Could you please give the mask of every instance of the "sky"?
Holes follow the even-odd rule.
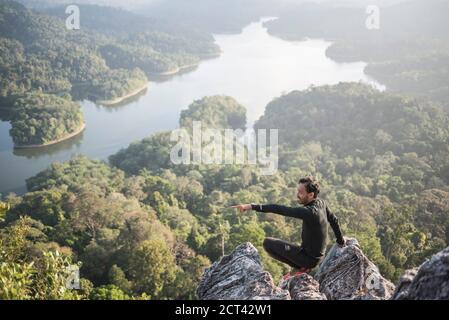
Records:
[[[178,0],[23,0],[20,2],[37,4],[42,2],[43,3],[65,4],[66,3],[93,4],[118,7],[130,9],[134,9],[143,6],[147,7],[152,4],[160,4],[163,2],[167,2],[180,1]],[[298,4],[306,2],[326,3],[327,4],[338,5],[361,6],[372,5],[387,6],[407,1],[409,0],[273,0],[274,3],[285,3]],[[188,2],[192,3],[197,0],[184,0]],[[225,0],[207,0],[210,1],[227,1]],[[245,0],[240,0],[243,6]]]

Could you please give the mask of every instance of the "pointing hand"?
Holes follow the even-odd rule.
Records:
[[[238,208],[241,213],[248,210],[251,210],[252,208],[251,204],[241,204],[232,206],[230,207],[234,208]]]

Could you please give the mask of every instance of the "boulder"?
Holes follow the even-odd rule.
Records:
[[[231,254],[224,256],[209,267],[205,271],[197,289],[197,295],[199,299],[206,300],[234,300],[239,299],[246,300],[250,299],[259,300],[290,300],[290,295],[288,291],[281,289],[274,285],[273,280],[270,274],[262,269],[262,267],[257,249],[251,243],[247,242],[238,246]]]
[[[415,269],[410,269],[405,271],[404,275],[402,275],[400,279],[395,291],[393,295],[393,299],[397,300],[401,300],[407,297],[410,286],[418,271],[418,268],[413,268]]]
[[[382,300],[389,299],[393,294],[395,288],[393,284],[381,275],[377,266],[368,259],[363,253],[356,239],[347,239],[346,246],[342,248],[335,244],[331,249],[321,264],[315,276],[320,284],[320,292],[324,293],[329,300],[338,300],[342,299],[353,300],[355,299],[360,300]]]
[[[279,287],[284,290],[288,290],[290,294],[291,300],[325,300],[327,299],[325,295],[319,291],[319,284],[313,277],[308,274],[301,274],[303,275],[291,277],[287,280],[281,280]]]
[[[394,295],[393,299],[400,300],[449,300],[449,247],[434,255],[420,266],[417,271],[415,270],[408,270],[402,278]]]

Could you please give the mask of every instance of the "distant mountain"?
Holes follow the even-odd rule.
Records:
[[[65,5],[75,4],[88,5],[96,5],[113,7],[120,8],[131,8],[143,5],[144,4],[156,3],[164,0],[110,0],[79,0],[75,1],[65,0],[20,0],[18,1],[29,7],[37,9],[47,8],[56,6]]]
[[[449,29],[449,21],[446,16],[449,11],[449,2],[442,0],[418,1],[414,0],[385,8],[381,8],[379,14],[379,29],[368,29],[365,25],[368,15],[364,8],[332,7],[314,4],[310,4],[299,6],[281,14],[278,20],[269,21],[265,23],[269,33],[289,40],[301,40],[305,38],[325,38],[334,42],[327,50],[326,55],[332,59],[341,62],[365,61],[369,63],[365,70],[368,75],[385,84],[388,90],[421,97],[428,97],[445,103],[449,94]]]
[[[434,38],[449,37],[449,21],[446,16],[449,11],[449,2],[442,0],[432,0],[426,1],[414,0],[385,8],[381,8],[379,13],[380,29],[376,30],[368,30],[364,24],[368,16],[364,7],[353,8],[321,5],[310,3],[289,8],[281,14],[277,20],[270,21],[265,23],[270,33],[289,39],[301,39],[305,37],[315,37],[333,39],[362,40],[371,39],[379,41],[409,39],[424,37]]]
[[[146,16],[123,9],[109,6],[92,5],[84,4],[78,4],[80,11],[80,23],[82,28],[85,28],[111,36],[118,37],[123,37],[132,34],[155,30],[190,39],[191,41],[204,40],[214,42],[210,33],[200,31],[192,27],[176,21],[172,21],[168,22],[156,16],[152,17]],[[49,7],[36,8],[37,11],[63,19],[68,16],[65,12],[66,6],[57,5]]]

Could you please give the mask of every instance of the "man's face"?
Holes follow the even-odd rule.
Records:
[[[297,197],[299,201],[300,204],[306,205],[311,201],[312,201],[314,197],[314,193],[313,192],[309,193],[307,191],[304,185],[305,184],[299,184],[298,187]]]

